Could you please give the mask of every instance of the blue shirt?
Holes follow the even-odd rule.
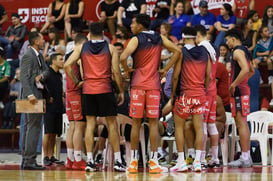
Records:
[[[222,15],[218,15],[216,21],[216,22],[220,22],[222,24],[222,28],[224,28],[228,29],[231,24],[237,25],[236,24],[236,18],[233,14],[233,16],[229,16],[231,17],[227,20],[224,19]]]
[[[190,23],[190,17],[188,15],[184,14],[180,15],[178,19],[175,15],[173,15],[168,18],[168,22],[173,20],[172,27],[171,35],[175,36],[178,40],[182,39],[181,32],[182,28],[184,28],[189,21]]]
[[[199,24],[204,26],[207,29],[205,30],[209,30],[209,27],[214,25],[214,24],[216,20],[215,15],[209,12],[205,15],[203,16],[202,17],[200,13],[196,15],[193,16],[192,21],[192,26],[199,25]]]
[[[259,110],[259,96],[260,80],[260,73],[258,69],[256,67],[255,70],[255,74],[248,80],[248,84],[250,88],[250,112],[254,112]]]

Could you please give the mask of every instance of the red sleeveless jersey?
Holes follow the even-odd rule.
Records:
[[[106,41],[96,41],[96,42],[91,40],[83,44],[82,50],[81,53],[81,58],[83,69],[83,78],[84,82],[83,87],[83,94],[99,94],[112,92],[111,81],[111,57],[110,53],[109,46]]]

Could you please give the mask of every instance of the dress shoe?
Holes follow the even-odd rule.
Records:
[[[46,168],[39,165],[36,164],[38,163],[33,163],[35,164],[28,164],[23,166],[23,169],[26,170],[45,170]]]

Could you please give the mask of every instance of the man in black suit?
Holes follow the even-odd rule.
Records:
[[[43,98],[43,88],[44,90],[43,81],[49,76],[49,70],[43,59],[42,55],[38,51],[43,48],[44,44],[44,40],[42,35],[37,32],[30,32],[29,37],[30,47],[22,58],[20,67],[21,69],[20,78],[21,76],[22,90],[22,99],[29,99],[30,103],[35,104],[37,100]],[[41,130],[41,126],[42,114],[38,113],[32,113],[30,114],[26,114],[25,119],[22,148],[22,169],[38,170],[42,170],[46,168],[37,164],[36,159],[37,154],[36,151],[39,135]]]

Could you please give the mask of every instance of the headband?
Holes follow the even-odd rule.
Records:
[[[182,38],[188,38],[186,39],[195,38],[197,36],[189,35],[185,35],[183,32],[182,34]]]

